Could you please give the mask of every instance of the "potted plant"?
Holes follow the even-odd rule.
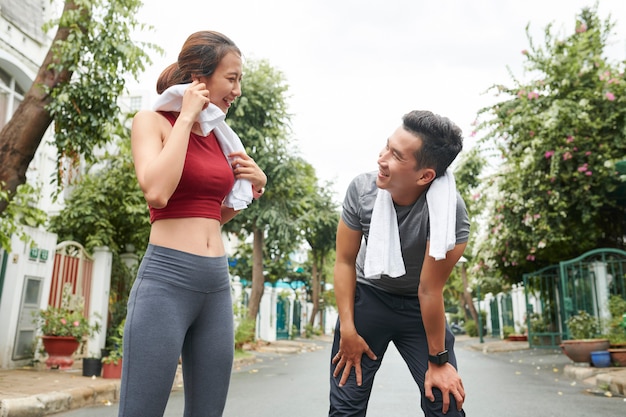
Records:
[[[615,295],[611,295],[609,302],[609,310],[611,314],[611,320],[609,324],[608,339],[609,337],[610,345],[609,351],[611,358],[611,363],[617,366],[626,367],[626,301],[621,296]]]
[[[109,338],[108,342],[107,355],[102,358],[102,378],[114,378],[118,379],[121,378],[123,355],[123,343],[124,319],[115,329],[113,333]]]
[[[582,363],[591,363],[591,351],[604,351],[608,349],[610,345],[608,338],[599,337],[599,323],[597,318],[585,311],[581,310],[576,314],[571,316],[566,323],[571,339],[562,341],[560,346],[562,350],[572,361]]]
[[[72,296],[70,287],[67,283],[63,289],[62,303],[60,307],[49,306],[38,311],[34,320],[41,335],[44,350],[47,354],[46,367],[50,369],[71,369],[74,362],[73,355],[80,345],[84,338],[92,336],[100,330],[99,322],[91,325],[83,313],[83,305],[82,301]]]

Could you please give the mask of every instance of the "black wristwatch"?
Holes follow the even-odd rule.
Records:
[[[429,361],[433,363],[438,365],[442,365],[448,362],[449,360],[448,350],[442,350],[444,351],[438,353],[435,355],[430,355],[429,353]]]

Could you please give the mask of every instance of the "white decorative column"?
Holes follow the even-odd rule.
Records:
[[[100,350],[104,348],[106,343],[106,330],[108,322],[108,312],[110,289],[112,266],[112,252],[107,246],[94,248],[93,259],[94,257],[91,291],[89,319],[91,324],[99,322],[101,327],[100,332],[89,339],[88,347],[89,351],[89,356],[100,357]]]

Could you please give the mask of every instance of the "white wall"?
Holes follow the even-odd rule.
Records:
[[[5,273],[3,290],[0,300],[0,368],[10,368],[27,364],[30,360],[20,360],[14,361],[12,357],[16,339],[16,334],[20,317],[20,308],[23,295],[25,280],[26,276],[42,278],[42,288],[39,301],[40,308],[46,308],[49,295],[57,236],[51,233],[38,229],[26,227],[26,231],[33,240],[33,244],[39,251],[46,250],[48,255],[47,260],[29,258],[31,247],[15,236],[12,239],[12,249],[8,256],[7,267]],[[21,317],[22,321],[31,319],[28,317]]]

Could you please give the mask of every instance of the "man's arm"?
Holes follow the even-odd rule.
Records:
[[[448,252],[445,259],[437,261],[432,257],[428,256],[429,244],[427,244],[425,258],[421,273],[418,294],[422,316],[428,343],[429,354],[434,355],[445,350],[445,315],[443,295],[443,288],[453,269],[465,250],[466,242],[455,246],[452,250]],[[439,388],[443,395],[443,413],[447,413],[450,401],[449,395],[454,395],[459,410],[462,408],[465,396],[462,382],[455,368],[449,363],[442,365],[433,364],[429,361],[428,368],[425,378],[425,396],[433,402],[435,397],[432,393],[433,386]]]
[[[358,335],[354,322],[354,302],[356,283],[356,272],[355,265],[362,238],[362,232],[351,229],[340,219],[337,232],[336,243],[336,259],[334,269],[334,289],[340,324],[340,340],[339,351],[332,360],[336,366],[333,376],[336,377],[343,371],[339,386],[345,385],[351,370],[354,366],[356,375],[357,385],[361,385],[362,379],[360,362],[363,354],[367,354],[374,361],[376,357],[362,337]]]

